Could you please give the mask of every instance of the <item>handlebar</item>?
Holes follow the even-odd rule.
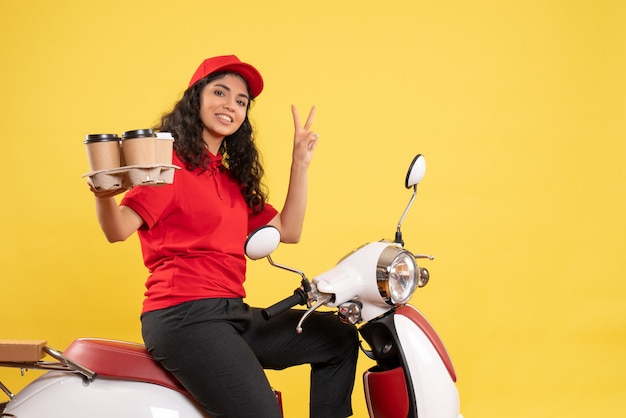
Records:
[[[302,288],[298,288],[294,290],[294,294],[282,300],[267,308],[262,310],[262,314],[264,319],[268,320],[275,316],[288,310],[297,305],[305,305],[307,302],[307,296],[305,292]]]

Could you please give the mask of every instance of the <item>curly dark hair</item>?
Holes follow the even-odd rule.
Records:
[[[174,106],[170,112],[162,115],[161,119],[154,129],[161,131],[171,132],[175,140],[174,147],[177,154],[184,164],[186,169],[190,171],[199,168],[204,171],[208,168],[209,160],[202,135],[203,125],[200,115],[200,102],[201,92],[207,84],[228,74],[238,74],[227,72],[218,72],[201,79],[185,91],[182,97]],[[256,213],[262,210],[267,198],[267,194],[261,181],[264,173],[259,154],[254,141],[254,132],[248,117],[248,111],[253,98],[248,88],[249,101],[245,119],[239,129],[233,134],[224,138],[220,148],[224,165],[230,172],[233,178],[241,184],[241,192],[248,206]]]

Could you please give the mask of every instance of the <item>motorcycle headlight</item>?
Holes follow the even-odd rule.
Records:
[[[417,286],[419,270],[414,257],[410,252],[396,247],[391,246],[384,249],[379,258],[377,265],[376,277],[379,291],[381,296],[387,304],[394,306],[400,306],[406,304],[413,294]]]

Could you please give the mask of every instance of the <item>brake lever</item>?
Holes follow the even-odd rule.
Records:
[[[329,295],[318,298],[317,301],[318,303],[310,307],[303,315],[297,325],[296,328],[297,333],[299,334],[303,332],[302,326],[303,322],[316,310],[320,307],[331,301],[333,299],[333,295]]]

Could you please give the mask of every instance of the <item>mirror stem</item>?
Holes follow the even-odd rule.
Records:
[[[413,186],[413,193],[411,198],[400,219],[398,223],[397,228],[395,242],[401,244],[403,247],[404,243],[402,239],[401,226],[404,221],[405,218],[415,199],[417,190],[417,184]]]
[[[275,267],[295,273],[299,274],[303,279],[304,280],[308,281],[308,280],[303,272],[299,270],[286,266],[276,263],[273,261],[270,255],[268,255],[267,258],[270,264]]]
[[[400,244],[403,248],[404,246],[404,242],[402,237],[402,233],[398,227],[398,230],[396,231],[395,238],[394,242]]]

